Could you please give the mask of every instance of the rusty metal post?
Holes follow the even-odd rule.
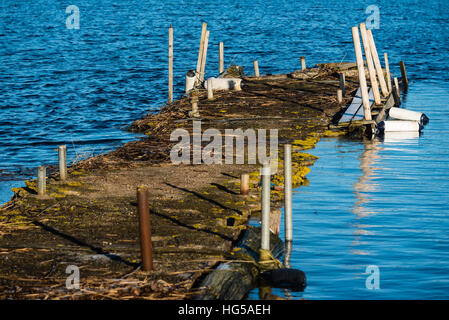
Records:
[[[141,186],[137,188],[138,211],[139,219],[140,236],[140,240],[142,263],[142,271],[149,271],[153,270],[152,247],[150,220],[149,209],[148,190],[146,186]]]

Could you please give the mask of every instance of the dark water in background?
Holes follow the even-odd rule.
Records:
[[[107,151],[137,137],[121,129],[146,112],[159,109],[167,99],[167,29],[170,23],[174,26],[174,64],[175,98],[182,95],[185,71],[195,68],[202,20],[207,21],[210,34],[206,72],[209,77],[218,73],[218,41],[224,41],[226,66],[233,60],[252,74],[252,61],[257,58],[261,73],[289,72],[299,68],[299,56],[306,56],[307,65],[328,61],[355,60],[350,28],[368,18],[365,9],[374,1],[300,1],[135,1],[127,0],[93,1],[81,0],[65,4],[55,1],[0,1],[0,202],[7,201],[12,194],[9,188],[23,184],[22,180],[33,175],[39,164],[56,164],[57,156],[54,150],[58,144],[67,144],[69,161],[85,155]],[[292,266],[306,270],[310,284],[302,296],[306,298],[436,298],[448,296],[449,286],[445,268],[448,261],[447,222],[447,134],[449,71],[447,67],[449,42],[449,2],[443,1],[403,1],[377,1],[380,11],[380,29],[373,31],[380,55],[388,51],[393,75],[399,76],[398,60],[405,60],[411,84],[405,107],[427,113],[431,119],[423,137],[395,142],[379,142],[371,154],[363,143],[332,140],[321,142],[313,153],[321,157],[310,173],[311,187],[300,188],[295,198],[295,238]],[[364,288],[366,264],[378,264],[381,274],[380,291],[370,291]],[[70,4],[78,5],[81,15],[80,30],[67,30],[65,9]],[[368,182],[360,165],[364,157],[368,159]]]

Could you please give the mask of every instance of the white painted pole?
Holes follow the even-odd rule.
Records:
[[[58,145],[59,164],[60,181],[65,181],[67,178],[67,169],[66,150],[66,145],[61,145],[59,147]]]
[[[359,34],[358,27],[352,27],[352,33],[355,52],[357,64],[359,81],[361,90],[364,113],[365,120],[372,120],[371,115],[370,105],[368,93],[365,73],[363,57],[361,47]]]
[[[292,229],[293,231],[292,224],[292,171],[291,148],[291,144],[285,144],[284,147],[284,210],[285,216],[284,214],[285,226],[285,241],[293,241]]]
[[[173,102],[173,29],[171,24],[169,28],[169,32],[168,61],[168,102],[171,103]]]
[[[196,74],[194,70],[189,70],[186,75],[185,80],[185,94],[187,94],[194,88],[196,80]]]
[[[374,39],[371,29],[368,29],[367,32],[368,38],[370,43],[370,47],[377,74],[379,81],[381,89],[382,94],[384,97],[388,96],[388,90],[386,84],[385,79],[377,51]]]
[[[220,74],[224,72],[224,46],[223,42],[220,42],[219,45],[219,72]]]
[[[255,60],[253,61],[254,69],[254,75],[257,77],[261,76],[260,75],[259,71],[258,62],[259,61]]]
[[[270,250],[270,207],[271,177],[271,172],[270,163],[268,162],[263,165],[261,174],[262,176],[262,195],[261,199],[262,203],[261,222],[261,249]]]
[[[385,67],[386,69],[387,84],[387,88],[390,93],[392,92],[392,88],[391,75],[389,67],[388,53],[386,51],[384,54]]]
[[[205,70],[207,54],[208,46],[209,34],[209,30],[207,30],[205,36],[203,49],[202,60],[200,72],[200,82],[203,82],[204,80]]]
[[[364,22],[359,24],[360,32],[364,48],[365,56],[369,73],[370,80],[376,106],[377,105],[381,105],[381,99],[378,84],[376,77],[376,73],[371,52],[370,46],[370,42],[367,35],[367,30]]]

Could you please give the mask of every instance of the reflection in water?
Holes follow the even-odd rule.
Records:
[[[401,141],[402,140],[418,138],[420,134],[419,133],[418,131],[410,131],[408,132],[385,132],[383,138],[383,140],[384,144],[389,143],[396,143]]]
[[[354,204],[353,213],[359,217],[364,217],[369,215],[373,213],[364,208],[364,204],[370,202],[369,196],[368,192],[373,192],[377,190],[378,184],[373,183],[372,180],[374,176],[374,172],[379,169],[375,167],[378,157],[379,159],[378,151],[384,149],[379,145],[380,143],[377,137],[376,139],[364,142],[365,144],[365,150],[362,154],[360,158],[360,166],[362,174],[354,185],[354,190],[355,196],[357,200]]]
[[[357,200],[354,204],[352,211],[358,218],[363,218],[375,214],[375,212],[368,209],[366,205],[374,200],[370,197],[374,192],[378,191],[379,185],[372,180],[376,177],[375,172],[381,168],[376,167],[380,157],[378,152],[385,149],[383,146],[390,144],[394,145],[408,139],[415,139],[419,137],[419,132],[386,132],[382,138],[377,137],[372,140],[368,140],[364,141],[364,146],[365,150],[360,157],[360,167],[362,174],[354,185],[354,193]],[[364,235],[374,235],[374,233],[365,229],[372,227],[372,226],[364,224],[356,224],[353,226],[357,229],[353,232],[355,238],[352,244],[355,246],[359,245],[360,237]],[[369,255],[369,253],[365,251],[353,249],[350,253],[357,255]]]
[[[292,248],[292,241],[285,241],[285,249],[284,264],[285,268],[290,268],[290,260]]]

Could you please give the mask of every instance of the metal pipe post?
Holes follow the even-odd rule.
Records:
[[[61,145],[59,147],[58,145],[59,164],[60,181],[65,181],[67,178],[67,168],[66,149],[66,145]]]
[[[284,214],[285,226],[285,240],[290,241],[293,239],[292,234],[292,171],[291,148],[291,144],[285,144],[284,147],[284,210],[285,216]]]
[[[271,172],[270,163],[268,162],[263,165],[261,174],[262,176],[262,203],[261,222],[262,226],[261,227],[261,249],[270,250],[270,203],[271,181]]]
[[[141,186],[137,188],[138,212],[139,218],[140,238],[140,242],[142,262],[142,271],[149,271],[153,270],[152,248],[151,231],[149,209],[148,190],[145,186]]]

